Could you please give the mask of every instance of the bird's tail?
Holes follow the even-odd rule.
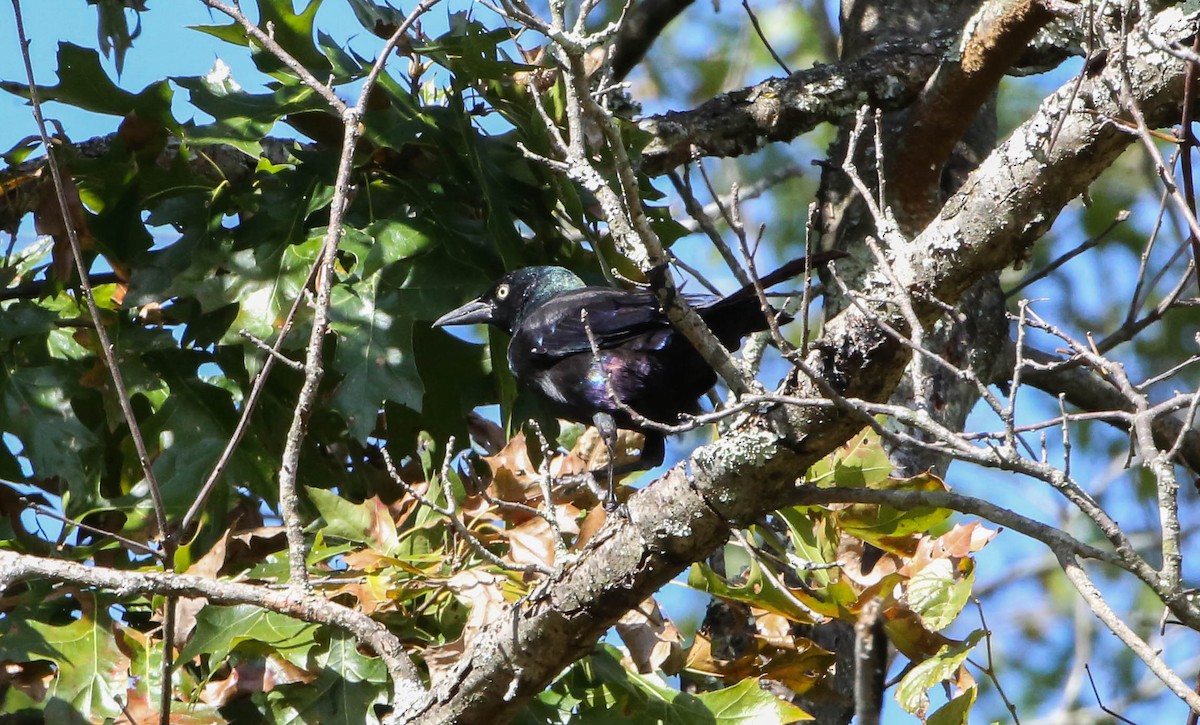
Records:
[[[800,275],[808,269],[824,265],[831,261],[848,256],[846,252],[832,250],[815,253],[807,257],[801,257],[788,262],[779,268],[759,278],[759,286],[764,290]],[[719,304],[736,303],[755,297],[755,285],[750,284],[723,298]]]
[[[755,287],[752,283],[701,310],[701,315],[719,340],[729,349],[738,349],[743,337],[750,333],[768,329],[769,323],[755,293]],[[843,251],[827,251],[794,260],[759,278],[761,288],[766,289],[797,276],[808,269],[848,255]],[[776,312],[780,325],[790,321],[791,317],[783,313]]]

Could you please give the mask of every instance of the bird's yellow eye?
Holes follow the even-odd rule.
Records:
[[[509,284],[500,284],[496,290],[495,295],[498,300],[505,300],[509,293]]]

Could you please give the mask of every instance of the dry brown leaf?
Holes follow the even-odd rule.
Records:
[[[349,594],[358,602],[357,609],[369,616],[392,604],[393,600],[388,594],[387,587],[382,585],[380,577],[368,576],[362,581],[354,581],[348,582],[332,592],[330,598],[335,598],[342,594]],[[353,570],[353,565],[347,562]]]
[[[579,532],[575,539],[571,548],[575,551],[580,551],[584,549],[592,539],[602,528],[607,518],[607,512],[600,506],[594,506],[588,509],[588,513],[581,525]]]
[[[286,534],[283,526],[257,526],[230,535],[227,545],[226,568],[230,571],[238,570],[245,566],[254,565],[266,559],[269,555],[282,550],[286,547]]]
[[[761,676],[781,683],[794,693],[803,694],[811,690],[829,677],[830,669],[836,661],[836,656],[808,640],[803,640],[808,645],[793,651],[782,651],[771,657],[758,669]]]
[[[195,628],[197,615],[209,603],[205,597],[179,597],[176,605],[174,625],[174,641],[178,647],[187,642]],[[213,579],[217,578],[226,561],[229,532],[225,532],[217,542],[199,559],[183,573]]]
[[[455,574],[447,583],[450,589],[455,593],[459,600],[470,607],[468,618],[463,630],[463,638],[469,640],[476,632],[501,615],[508,608],[502,589],[505,578],[480,569],[472,569]]]
[[[918,615],[905,607],[889,606],[883,610],[884,626],[889,641],[903,654],[914,662],[919,662],[934,656],[942,646],[949,645],[952,641],[939,633],[931,632],[924,627]]]
[[[38,201],[33,211],[36,234],[53,237],[51,274],[54,279],[64,283],[69,281],[75,266],[75,261],[71,248],[67,222],[60,204],[55,185],[49,174],[44,174],[38,190]],[[88,228],[86,214],[76,185],[70,174],[63,174],[64,195],[70,224],[76,232],[82,252],[94,248],[95,241]]]
[[[388,553],[394,551],[399,545],[399,539],[396,527],[396,522],[390,509],[377,495],[363,502],[371,507],[371,518],[366,531],[367,537],[378,544],[382,553]]]
[[[950,531],[940,537],[922,537],[915,552],[899,571],[910,578],[925,568],[934,560],[951,559],[957,565],[959,560],[974,552],[979,550],[994,538],[998,532],[981,526],[976,522],[966,525],[957,525]]]
[[[972,523],[955,525],[953,529],[939,538],[940,543],[943,548],[950,556],[963,557],[980,550],[998,535],[998,530],[986,528],[979,522],[970,522]]]
[[[794,640],[792,633],[791,622],[784,616],[764,610],[752,609],[754,616],[753,620],[758,633],[758,637],[764,642],[772,646],[790,649],[794,647]]]
[[[555,534],[549,523],[542,517],[531,517],[522,523],[503,531],[503,535],[507,538],[510,546],[507,558],[518,565],[539,564],[553,568],[555,557]],[[555,515],[560,531],[565,534],[574,535],[578,533],[576,518],[579,513],[578,509],[568,504],[555,505]]]
[[[895,555],[885,552],[874,564],[869,572],[862,572],[862,559],[864,555],[865,545],[863,541],[850,536],[843,536],[838,544],[836,560],[840,566],[840,571],[845,578],[862,588],[870,587],[876,584],[886,576],[895,572],[900,562]]]
[[[581,460],[584,466],[582,470],[601,471],[607,467],[609,456],[608,451],[598,430],[589,426],[576,442],[570,454]],[[616,467],[636,464],[641,458],[641,448],[644,444],[644,436],[636,431],[619,430],[616,446]]]
[[[716,677],[721,677],[723,663],[713,657],[711,649],[711,641],[704,631],[696,632],[693,643],[687,652],[685,666],[687,670],[701,673]]]
[[[422,653],[422,658],[429,670],[431,680],[438,681],[447,673],[460,663],[466,647],[463,636],[455,640],[442,645],[429,647]]]
[[[273,654],[264,660],[255,660],[240,663],[231,669],[228,676],[222,679],[212,679],[199,691],[198,699],[206,704],[216,707],[224,706],[230,701],[244,695],[268,692],[281,685],[292,684],[308,684],[316,680],[318,675],[300,668]]]
[[[668,675],[677,674],[684,666],[686,659],[683,652],[681,635],[670,619],[666,616],[653,598],[648,598],[637,607],[626,613],[616,624],[615,629],[627,647],[629,659],[638,673],[647,674],[661,668]]]
[[[537,480],[536,469],[529,456],[524,434],[520,433],[509,440],[502,450],[494,456],[484,456],[483,459],[492,471],[492,480],[487,489],[492,498],[513,502],[527,502],[540,496],[540,487]]]
[[[144,693],[130,688],[126,694],[125,701],[121,716],[114,721],[114,725],[158,725],[161,721],[157,699],[153,701]],[[185,704],[176,703],[176,707],[172,710],[170,720],[171,725],[216,725],[229,722],[214,711],[195,712]]]

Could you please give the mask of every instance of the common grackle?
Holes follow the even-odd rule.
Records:
[[[535,266],[515,270],[496,282],[486,293],[434,321],[434,327],[486,323],[512,334],[506,357],[516,381],[536,394],[557,417],[598,426],[611,452],[617,427],[642,431],[645,437],[641,463],[650,468],[662,462],[665,448],[663,434],[640,423],[627,411],[632,410],[643,418],[666,424],[678,424],[680,414],[698,411],[698,399],[716,383],[716,375],[685,336],[672,326],[654,293],[588,286],[575,274],[560,266]],[[689,301],[725,348],[736,349],[745,335],[770,327],[751,285],[723,298],[687,296]],[[827,252],[795,260],[759,280],[764,288],[799,275],[809,264],[819,265],[845,255],[839,252]],[[599,353],[593,354],[588,327]]]

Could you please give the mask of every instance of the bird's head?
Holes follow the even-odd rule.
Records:
[[[572,272],[564,268],[555,266],[533,266],[516,270],[503,277],[481,296],[445,314],[432,324],[437,327],[472,324],[491,324],[510,333],[527,313],[546,301],[563,292],[584,287],[584,282]]]

